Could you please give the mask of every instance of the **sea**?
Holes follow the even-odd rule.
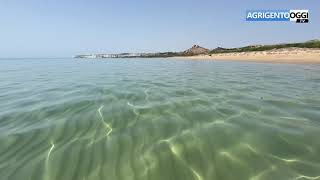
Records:
[[[21,58],[17,59],[0,59],[0,180],[250,180],[315,180],[320,179],[320,65],[310,64],[285,64],[177,59],[132,59],[83,59],[61,58],[52,59],[38,58]]]

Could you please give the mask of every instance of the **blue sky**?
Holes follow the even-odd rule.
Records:
[[[260,0],[181,0],[79,0],[22,0],[0,0],[0,57],[68,57],[76,54],[89,53],[149,52],[160,51],[178,51],[186,49],[195,44],[210,48],[214,48],[218,46],[227,47],[234,47],[252,44],[266,44],[284,42],[294,42],[320,38],[320,0],[270,0],[266,1]],[[290,22],[245,22],[245,14],[247,9],[309,9],[310,15],[310,24],[297,24]]]

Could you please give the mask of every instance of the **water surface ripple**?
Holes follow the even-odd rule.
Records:
[[[179,60],[145,59],[101,60],[101,61],[65,59],[0,59],[0,179],[7,180],[137,180],[269,180],[279,179],[315,180],[320,178],[320,65],[300,65],[224,62]]]

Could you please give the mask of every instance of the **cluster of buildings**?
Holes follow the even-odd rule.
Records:
[[[76,58],[87,58],[91,59],[90,58],[94,59],[101,58],[127,58],[138,57],[142,57],[150,55],[151,54],[145,53],[122,53],[120,54],[96,54],[82,55],[78,55],[73,57]]]

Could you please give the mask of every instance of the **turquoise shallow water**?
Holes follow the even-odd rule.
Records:
[[[149,59],[139,59],[91,61],[68,59],[0,59],[0,180],[175,180],[229,180],[320,179],[320,65],[297,65],[201,61]]]

